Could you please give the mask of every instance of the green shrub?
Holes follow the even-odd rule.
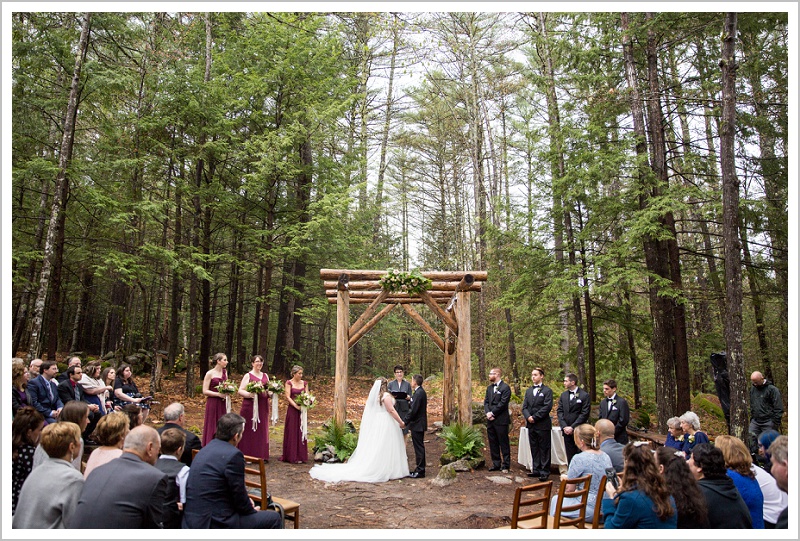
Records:
[[[512,392],[512,394],[510,398],[510,403],[521,404],[523,403],[523,399],[522,397],[517,395]]]
[[[198,395],[202,395],[203,387],[202,383],[195,386],[195,393]]]
[[[454,423],[443,428],[441,435],[445,441],[445,452],[457,459],[464,458],[477,458],[482,456],[482,449],[484,446],[483,438],[480,431],[471,426]]]
[[[640,427],[647,429],[651,428],[650,427],[651,420],[650,416],[647,412],[643,411],[638,411],[638,418]]]
[[[332,421],[323,425],[322,432],[315,436],[313,450],[315,453],[325,450],[328,445],[333,446],[335,456],[342,462],[346,461],[352,454],[356,447],[358,439],[354,427],[351,422],[347,421],[343,424],[334,423]]]
[[[721,420],[725,419],[723,410],[720,406],[712,402],[702,394],[699,394],[692,399],[692,406],[695,411],[700,410]]]

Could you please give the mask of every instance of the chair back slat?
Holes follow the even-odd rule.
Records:
[[[553,483],[552,481],[543,482],[517,488],[515,494],[511,526],[512,529],[524,528],[529,529],[543,529],[547,527],[547,519]],[[538,518],[541,522],[537,525],[535,521]],[[521,512],[525,509],[529,510],[526,512]]]
[[[553,525],[555,529],[565,526],[575,526],[579,528],[585,528],[586,510],[591,479],[593,475],[589,474],[585,476],[562,481],[559,489]],[[562,517],[562,512],[579,511],[578,517],[573,518],[566,518]],[[578,498],[578,502],[574,504],[564,505],[564,497],[574,498]],[[570,485],[582,486],[583,487],[566,494],[566,487]]]

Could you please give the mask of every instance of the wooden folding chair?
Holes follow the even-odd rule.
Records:
[[[573,526],[581,529],[585,528],[586,509],[592,474],[582,477],[564,480],[560,485],[556,502],[555,515],[548,517],[548,528],[558,529],[562,527],[566,527]],[[565,518],[561,516],[563,512],[575,511],[576,510],[580,512],[576,518]],[[564,506],[564,497],[574,498],[578,498],[578,503]],[[568,493],[565,488],[569,485],[583,486],[581,488]]]
[[[600,480],[598,491],[596,496],[593,517],[591,525],[591,529],[600,529],[604,528],[604,524],[599,521],[602,515],[602,502],[604,495],[607,478],[604,474]]]
[[[553,482],[547,481],[517,488],[515,494],[512,516],[512,521],[510,526],[504,526],[499,529],[543,529],[547,528],[547,520]],[[525,508],[533,508],[534,510],[524,513],[520,512]],[[533,493],[530,498],[522,498],[525,493]]]

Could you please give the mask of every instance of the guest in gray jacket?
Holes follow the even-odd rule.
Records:
[[[595,423],[596,436],[598,440],[599,449],[610,457],[613,467],[617,473],[621,473],[624,467],[623,450],[625,447],[614,439],[615,433],[615,427],[613,423],[607,419],[600,419]]]
[[[62,529],[67,527],[77,506],[78,501],[84,482],[82,474],[73,468],[70,462],[80,449],[81,435],[79,426],[70,422],[63,422],[48,425],[42,430],[41,445],[50,457],[39,467],[33,470],[23,485],[16,510],[12,520],[12,527],[19,529]]]

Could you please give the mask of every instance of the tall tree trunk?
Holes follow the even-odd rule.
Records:
[[[55,258],[63,256],[58,253],[57,240],[62,233],[58,228],[63,226],[62,214],[64,213],[69,192],[69,182],[68,169],[72,158],[78,102],[81,90],[80,77],[89,42],[91,13],[87,12],[84,16],[72,78],[59,157],[59,168],[56,178],[51,214],[44,250],[42,268],[40,274],[39,287],[34,305],[27,359],[32,360],[40,355],[40,337],[45,309],[47,293],[50,288],[51,275]]]
[[[78,351],[82,345],[80,339],[82,335],[83,326],[88,306],[93,280],[93,272],[85,266],[81,268],[79,280],[81,287],[81,292],[76,310],[75,318],[73,323],[72,336],[69,348],[70,352]]]
[[[386,156],[389,138],[393,107],[393,90],[396,60],[400,38],[399,33],[399,24],[398,17],[396,13],[391,14],[392,19],[391,23],[392,31],[392,50],[390,60],[390,65],[387,92],[384,124],[381,136],[380,159],[379,164],[378,175],[375,192],[375,210],[373,228],[373,240],[377,243],[380,232],[383,214],[382,203],[385,174],[387,165]]]
[[[742,307],[741,244],[739,232],[739,183],[735,168],[735,161],[736,91],[735,87],[736,69],[735,51],[737,27],[737,13],[728,11],[725,16],[722,40],[722,57],[720,63],[722,71],[722,117],[720,133],[720,154],[723,189],[723,235],[724,239],[726,298],[725,336],[728,367],[730,377],[731,399],[730,424],[734,436],[745,441],[748,427],[748,402],[742,341]]]
[[[743,217],[740,226],[740,233],[744,259],[744,263],[747,273],[748,280],[755,321],[756,331],[763,372],[766,378],[775,382],[769,352],[769,348],[765,328],[764,313],[760,289],[758,283],[758,277],[752,261],[747,234],[747,225]]]

